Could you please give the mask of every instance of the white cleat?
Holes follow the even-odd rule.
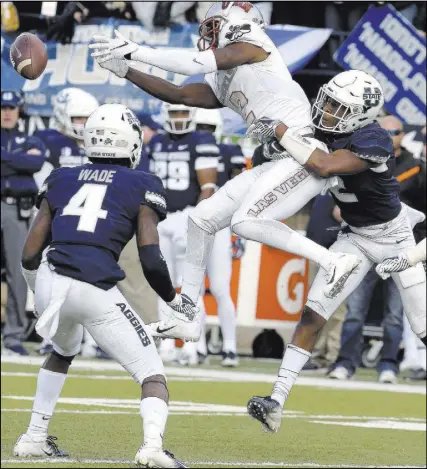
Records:
[[[167,320],[148,324],[148,326],[153,337],[166,338],[176,338],[191,342],[196,342],[199,340],[202,331],[200,319],[199,309],[187,295],[181,295],[182,303],[174,309],[170,308],[171,314]]]
[[[32,440],[30,436],[26,434],[22,434],[18,439],[14,447],[13,452],[14,456],[25,458],[35,458],[33,457],[42,458],[65,458],[70,455],[64,451],[60,450],[55,442],[58,438],[51,436],[47,437],[47,439],[41,442],[36,442]]]
[[[379,383],[386,384],[397,384],[398,380],[396,373],[391,370],[385,370],[380,373],[379,378]]]
[[[332,370],[328,375],[330,379],[333,379],[342,381],[350,379],[350,373],[348,369],[343,366],[339,366]]]
[[[336,257],[334,262],[332,262],[328,271],[327,272],[327,282],[328,284],[324,292],[325,296],[329,298],[335,298],[344,288],[348,279],[352,274],[357,272],[360,260],[356,255],[343,253],[335,253]]]
[[[152,448],[144,446],[141,446],[137,453],[135,457],[135,463],[137,467],[150,468],[188,468],[182,462],[175,458],[175,456],[169,452],[160,448]]]
[[[228,351],[230,352],[223,352],[223,356],[221,362],[221,366],[226,367],[237,367],[239,364],[239,359],[236,353],[232,352]]]

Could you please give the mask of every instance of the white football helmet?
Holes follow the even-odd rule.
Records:
[[[331,80],[320,88],[318,95],[312,109],[312,119],[314,126],[326,132],[341,133],[347,133],[352,132],[371,123],[377,118],[380,111],[384,104],[384,96],[382,88],[379,82],[373,77],[364,71],[354,70],[348,70],[337,75]]]
[[[162,107],[162,114],[164,122],[163,126],[166,132],[173,134],[184,134],[192,132],[195,130],[194,116],[195,112],[195,108],[189,107],[185,105],[180,104],[176,104],[164,103]],[[187,112],[187,117],[174,117],[173,114],[175,112]]]
[[[218,48],[219,33],[227,22],[241,22],[254,23],[263,28],[266,26],[262,15],[256,6],[249,2],[241,1],[235,1],[233,2],[217,2],[212,5],[207,12],[204,20],[199,27],[199,33],[200,37],[198,43],[198,49],[201,51]]]
[[[80,123],[73,123],[73,117],[84,117],[88,118],[99,106],[97,99],[92,95],[78,88],[67,88],[62,90],[55,96],[54,101],[53,110],[55,118],[58,124],[57,127],[61,132],[75,139],[83,139],[84,124]]]
[[[197,125],[208,125],[214,127],[213,133],[215,137],[217,143],[220,143],[222,135],[223,124],[221,114],[218,109],[209,109],[197,108],[194,117],[194,123],[197,130]]]
[[[139,163],[141,154],[142,138],[143,137],[139,121],[133,112],[125,106],[120,104],[104,104],[96,109],[90,116],[84,128],[84,144],[87,158],[112,159],[130,159],[130,168],[135,168]]]

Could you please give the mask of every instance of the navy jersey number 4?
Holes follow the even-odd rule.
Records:
[[[92,284],[104,289],[109,289],[125,277],[117,262],[121,252],[127,243],[135,234],[140,204],[147,205],[157,212],[161,221],[166,217],[166,205],[164,189],[160,180],[153,175],[119,166],[104,164],[89,164],[75,168],[63,168],[53,171],[47,179],[39,197],[38,205],[42,198],[46,198],[52,213],[52,224],[51,243],[46,257],[58,273]]]

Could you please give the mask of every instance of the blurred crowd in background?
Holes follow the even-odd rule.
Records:
[[[306,368],[312,371],[328,372],[332,379],[349,379],[360,366],[389,371],[387,382],[395,382],[400,370],[409,370],[410,379],[426,379],[425,349],[411,331],[404,316],[401,300],[393,281],[381,281],[373,270],[324,328],[312,357]],[[15,139],[11,144],[8,132],[18,127],[20,118],[25,117],[25,96],[2,89],[1,113],[2,135],[2,296],[2,332],[4,349],[26,355],[24,341],[34,336],[34,325],[26,298],[26,285],[19,270],[20,253],[13,248],[17,233],[25,235],[31,215],[32,203],[43,178],[42,168],[50,150],[31,141],[27,135],[19,134],[24,146]],[[109,18],[113,17],[141,23],[150,30],[167,28],[174,24],[201,23],[211,2],[1,2],[2,30],[12,34],[28,31],[44,32],[47,38],[65,44],[72,42],[76,26],[93,17]],[[308,27],[330,28],[334,31],[325,45],[303,70],[297,72],[295,76],[312,100],[316,95],[318,88],[341,69],[332,59],[333,53],[370,6],[369,2],[310,2],[310,8],[302,8],[300,2],[255,2],[268,24],[289,24]],[[416,144],[400,119],[385,112],[379,123],[393,139],[397,163],[395,175],[401,184],[401,197],[406,204],[426,213],[426,128],[419,129]],[[329,195],[317,197],[305,211],[307,236],[327,248],[335,241],[342,220],[338,209]],[[392,2],[394,7],[412,23],[421,35],[425,35],[426,2]],[[148,115],[140,115],[145,132],[145,144],[162,128]],[[426,237],[426,222],[415,227],[416,242]],[[273,356],[273,346],[261,351],[258,339],[254,354],[260,356]],[[24,192],[18,186],[13,194],[10,189],[17,177],[26,184]]]

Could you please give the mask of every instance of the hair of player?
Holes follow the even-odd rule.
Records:
[[[131,160],[128,158],[104,158],[88,157],[89,161],[94,164],[103,164],[118,165],[130,168],[131,166]]]

